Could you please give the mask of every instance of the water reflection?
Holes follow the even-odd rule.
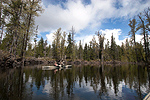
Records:
[[[150,90],[150,71],[147,67],[143,67],[134,65],[130,65],[128,66],[116,66],[118,67],[110,66],[99,67],[93,66],[86,66],[78,67],[74,66],[70,69],[52,70],[47,71],[49,70],[44,71],[40,68],[36,67],[26,67],[22,69],[14,69],[0,70],[0,100],[5,100],[9,99],[14,100],[29,100],[34,99],[32,100],[49,99],[56,99],[54,100],[61,99],[81,99],[85,100],[90,99],[133,99],[131,100],[143,99]]]

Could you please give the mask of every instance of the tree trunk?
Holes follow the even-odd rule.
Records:
[[[36,57],[36,40],[35,42],[34,53],[34,57]]]
[[[29,16],[27,28],[26,33],[24,36],[24,40],[23,43],[24,41],[24,46],[22,58],[24,58],[26,50],[28,39],[29,33],[31,22],[32,14],[30,12]],[[32,7],[31,6],[30,11],[32,11]],[[34,1],[35,0],[31,1],[34,2]]]
[[[142,23],[143,34],[144,38],[144,43],[145,49],[144,47],[145,52],[146,56],[145,54],[145,58],[146,64],[148,60],[147,59],[148,54],[147,49],[146,34],[145,30],[146,30],[143,19],[142,19],[140,15],[139,17]]]

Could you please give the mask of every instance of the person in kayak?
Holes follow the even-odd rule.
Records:
[[[55,60],[54,66],[58,66],[57,62]]]
[[[63,66],[64,66],[64,62],[65,61],[61,60],[60,65]]]
[[[64,61],[62,60],[63,61],[59,60],[58,63],[55,61],[54,66],[56,66],[63,67],[64,65]]]

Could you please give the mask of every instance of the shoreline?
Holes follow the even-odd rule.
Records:
[[[7,68],[22,67],[22,60],[19,58],[14,59],[12,58],[7,58],[7,59],[6,61],[6,57],[5,59],[1,60],[3,59],[0,59],[0,67],[2,68],[6,68],[7,66]],[[48,65],[53,65],[55,61],[56,60],[49,60],[41,58],[36,58],[30,57],[32,58],[26,58],[24,61],[24,66],[33,65],[38,65],[42,64],[43,66],[43,64]],[[100,61],[96,61],[92,60],[92,61],[79,60],[71,61],[72,60],[65,62],[66,64],[71,65],[82,66],[86,65],[90,65],[94,66],[95,64],[95,66],[100,65],[102,65]],[[113,61],[104,61],[103,65],[116,65],[114,66],[129,64],[144,65],[146,65],[146,63],[142,62],[129,62]]]
[[[3,68],[11,68],[18,67],[22,67],[23,63],[22,64],[22,59],[18,57],[15,58],[14,56],[6,53],[0,50],[0,67]],[[45,57],[39,58],[31,57],[27,57],[25,58],[24,59],[24,66],[33,65],[43,64],[48,65],[54,65],[55,60],[51,59],[47,58],[49,57],[43,58]],[[73,60],[68,60],[64,63],[66,64],[77,65],[77,66],[79,65],[83,66],[84,65],[102,65],[100,61],[98,60],[90,60],[92,61],[80,60],[79,59],[72,61]],[[125,62],[119,61],[113,60],[115,61],[104,61],[103,65],[117,65],[130,64],[145,65],[150,65],[144,62]]]

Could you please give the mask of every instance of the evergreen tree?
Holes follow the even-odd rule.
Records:
[[[72,27],[70,31],[71,36],[72,48],[72,53],[71,57],[72,55],[71,59],[74,60],[76,58],[75,49],[75,39],[74,41],[75,30],[73,26]]]
[[[24,51],[25,53],[28,42],[30,39],[31,34],[33,33],[34,27],[35,17],[39,16],[38,12],[42,12],[43,9],[42,8],[40,5],[41,1],[40,3],[40,0],[30,0],[28,1],[24,2],[26,1],[21,2],[25,4],[26,5],[22,7],[24,8],[23,13],[26,13],[24,14],[23,15],[24,21],[23,26],[25,27],[25,31],[23,35],[23,40],[22,41],[23,45],[22,43],[22,50],[23,48],[22,52],[23,52],[21,56],[23,57],[25,55]],[[26,4],[27,2],[27,6]]]
[[[76,55],[75,54],[75,59],[78,59],[78,48],[77,44],[75,44],[74,49],[76,51],[74,51]]]
[[[116,51],[115,53],[116,48],[115,37],[114,39],[113,34],[112,32],[111,41],[111,46],[110,50],[112,50],[110,52],[111,58],[113,61],[116,60]]]
[[[6,8],[5,6],[5,12],[9,12],[7,14],[10,16],[9,23],[6,24],[7,28],[8,29],[6,29],[9,34],[9,36],[13,37],[12,38],[12,42],[10,48],[10,53],[14,54],[15,58],[17,54],[17,50],[20,46],[18,48],[18,43],[20,42],[19,40],[21,39],[19,39],[21,36],[20,37],[21,33],[21,26],[20,28],[21,24],[21,18],[22,10],[23,2],[22,4],[21,0],[12,0],[11,1],[7,1],[5,2],[6,6],[5,4]]]
[[[139,27],[142,31],[141,35],[142,34],[143,35],[144,43],[144,47],[145,51],[144,49],[145,53],[145,61],[148,62],[148,48],[149,48],[147,44],[148,42],[146,38],[147,30],[146,31],[146,26],[144,21],[144,17],[143,19],[141,14],[139,15],[138,16],[141,22],[139,26]]]
[[[52,58],[54,59],[58,58],[55,56],[57,55],[56,52],[57,54],[56,49],[56,42],[55,44],[56,40],[55,39],[52,43]]]
[[[86,60],[88,60],[88,49],[87,42],[84,47],[83,55],[83,59]]]
[[[27,54],[26,55],[30,57],[34,56],[33,55],[32,45],[33,44],[29,43],[28,44]]]
[[[64,60],[65,58],[65,45],[66,39],[65,41],[66,37],[66,32],[63,32],[63,34],[61,40],[61,59]]]
[[[34,41],[35,44],[34,49],[34,57],[36,57],[36,52],[37,40],[38,36],[37,35],[38,31],[37,30],[38,30],[38,26],[37,25],[35,36]]]
[[[90,60],[94,60],[94,51],[92,47],[92,41],[88,42],[90,43],[89,46],[89,58]]]
[[[47,57],[52,58],[52,49],[50,44],[46,49],[47,53]]]
[[[12,41],[9,41],[9,52],[13,54],[14,54],[14,56],[18,55],[23,58],[25,54],[27,46],[28,46],[28,41],[29,43],[30,38],[34,32],[34,23],[35,17],[39,15],[38,12],[38,11],[42,11],[42,9],[40,5],[40,0],[26,0],[28,1],[20,0],[6,0],[0,3],[3,6],[0,6],[0,27],[3,27],[5,23],[6,30],[5,33],[5,38],[4,40],[9,40],[10,39]],[[7,43],[1,42],[3,43],[5,43],[1,45],[7,45],[8,47],[8,41],[7,42]],[[2,30],[1,36],[0,43],[2,39],[2,37],[3,32]],[[7,20],[4,19],[6,18]],[[3,15],[2,13],[3,11]]]
[[[47,40],[45,40],[44,45],[44,57],[46,57],[47,53],[46,48],[47,44]]]
[[[131,19],[133,20],[130,20],[129,24],[127,25],[129,25],[131,29],[129,33],[130,36],[131,34],[131,39],[134,43],[134,48],[136,55],[137,56],[137,51],[136,46],[137,48],[136,44],[135,33],[136,33],[138,29],[136,27],[137,22],[135,18]],[[136,61],[138,61],[138,56],[137,58],[136,56]]]
[[[130,54],[129,56],[130,48],[128,39],[127,37],[125,44],[125,49],[124,53],[127,60],[128,61],[130,62]]]
[[[70,59],[71,59],[72,55],[72,43],[71,34],[69,33],[67,41],[68,44],[67,49],[67,58]]]
[[[78,57],[79,59],[83,59],[83,49],[81,44],[81,40],[80,40],[79,44]]]
[[[107,61],[108,60],[110,60],[110,51],[109,40],[107,38],[107,43],[105,45],[104,55],[104,59]]]
[[[44,57],[44,41],[42,36],[40,40],[38,43],[37,50],[38,48],[37,53],[36,57]]]
[[[122,57],[125,57],[125,46],[123,42],[122,43],[122,44],[119,51],[120,53],[119,52],[120,62],[121,60],[122,62]],[[124,62],[126,59],[123,60]]]
[[[137,43],[137,55],[140,62],[143,61],[144,61],[144,50],[141,42],[139,43]]]
[[[92,49],[93,53],[93,60],[99,59],[98,58],[99,53],[98,48],[98,43],[96,41],[95,36],[93,36],[92,43],[92,47],[93,51]]]
[[[99,49],[98,47],[99,51],[98,49],[99,52],[98,57],[99,55],[99,59],[103,60],[103,50],[104,46],[103,48],[104,40],[104,36],[101,36],[103,35],[98,32],[100,31],[96,32],[96,34],[98,37],[99,44],[98,45]]]
[[[61,60],[61,39],[62,35],[61,37],[62,31],[61,33],[61,28],[59,28],[54,34],[54,42],[52,42],[56,44],[54,46],[54,44],[52,45],[56,48],[53,48],[54,52],[55,52],[55,56],[54,57],[56,61]]]

